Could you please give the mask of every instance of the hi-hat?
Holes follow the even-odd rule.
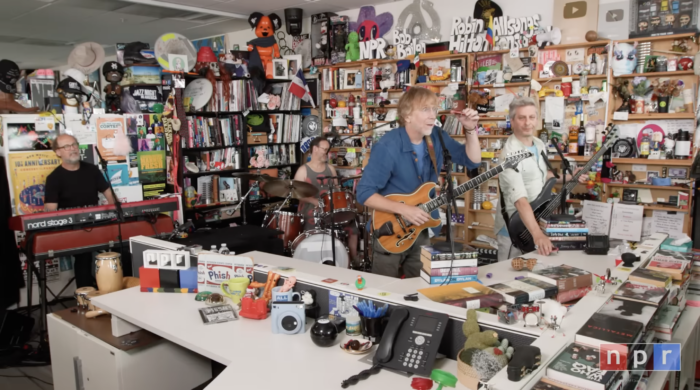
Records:
[[[296,180],[276,180],[271,182],[266,183],[263,189],[266,192],[270,195],[280,197],[286,197],[291,194],[291,198],[299,199],[316,196],[319,192],[317,188],[311,184]]]

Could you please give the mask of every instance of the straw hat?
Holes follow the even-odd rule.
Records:
[[[95,42],[86,42],[78,45],[73,49],[68,58],[68,63],[71,68],[77,69],[84,74],[90,74],[101,67],[105,58],[105,53],[103,47],[99,44]]]

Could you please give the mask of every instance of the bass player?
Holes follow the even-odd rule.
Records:
[[[367,207],[380,211],[402,215],[404,219],[415,225],[421,225],[428,221],[431,216],[416,206],[411,206],[384,198],[388,194],[410,193],[426,182],[437,182],[437,172],[443,165],[443,150],[438,135],[439,131],[443,131],[442,135],[455,164],[465,165],[467,169],[473,169],[479,166],[481,159],[481,150],[475,129],[478,122],[478,113],[473,110],[454,111],[467,134],[464,146],[457,142],[435,124],[438,110],[438,99],[435,93],[421,87],[412,87],[401,97],[398,106],[398,120],[401,127],[387,132],[372,148],[371,157],[357,188],[357,201]],[[408,250],[402,253],[391,254],[383,249],[377,239],[374,239],[372,273],[398,278],[402,276],[401,269],[406,277],[419,277],[421,267],[420,246],[430,244],[428,231],[423,231]],[[432,217],[439,218],[439,212],[434,210]]]
[[[553,246],[550,240],[541,230],[530,203],[538,197],[545,184],[553,175],[549,170],[540,152],[546,151],[544,143],[533,134],[538,123],[537,107],[531,98],[523,97],[517,97],[510,103],[509,114],[513,133],[507,140],[501,152],[501,158],[505,158],[508,154],[526,149],[532,152],[533,156],[519,163],[517,169],[508,169],[499,174],[499,186],[503,201],[500,208],[504,207],[510,218],[517,210],[524,224],[532,236],[539,255],[548,255],[552,252]],[[494,227],[498,243],[498,260],[503,261],[522,254],[522,252],[513,246],[502,213],[497,213]],[[581,175],[578,179],[580,183],[587,183],[587,175]],[[568,174],[566,180],[571,179]],[[575,173],[581,169],[577,168]]]

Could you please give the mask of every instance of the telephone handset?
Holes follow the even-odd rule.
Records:
[[[399,306],[393,308],[387,325],[382,336],[381,341],[373,360],[373,367],[343,381],[341,385],[345,388],[378,372],[379,368],[385,367],[426,377],[430,377],[442,338],[449,318],[446,314],[431,312],[415,308]]]

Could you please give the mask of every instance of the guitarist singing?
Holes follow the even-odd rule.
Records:
[[[503,148],[501,158],[510,153],[525,149],[531,151],[533,156],[522,161],[518,166],[518,170],[507,169],[498,176],[500,190],[504,201],[501,207],[505,206],[506,211],[510,217],[517,210],[524,224],[532,236],[539,254],[547,256],[551,253],[553,246],[550,240],[541,230],[530,203],[540,194],[547,180],[553,176],[540,153],[545,150],[545,144],[533,134],[538,123],[537,107],[531,98],[517,97],[510,103],[509,110],[510,119],[513,133],[507,140]],[[497,212],[495,226],[498,243],[498,260],[503,261],[522,254],[518,249],[513,246],[502,215]],[[586,183],[588,176],[580,175],[579,182]],[[567,174],[567,181],[571,178]]]
[[[443,165],[443,151],[438,135],[438,131],[443,131],[443,137],[454,163],[466,166],[468,170],[478,167],[481,160],[481,152],[478,138],[475,129],[478,122],[478,113],[470,109],[451,112],[457,115],[467,134],[465,145],[460,144],[441,129],[435,126],[438,107],[438,99],[435,93],[423,88],[414,87],[401,96],[398,106],[398,120],[401,127],[386,133],[372,148],[371,158],[357,187],[357,201],[367,207],[380,211],[402,215],[404,219],[415,225],[421,225],[427,222],[431,216],[416,206],[411,206],[385,198],[388,194],[407,194],[413,192],[422,184],[429,181],[437,182],[437,172]],[[420,245],[429,245],[429,235],[426,229],[418,237],[410,248],[403,253],[391,254],[384,250],[375,238],[374,240],[372,273],[394,277],[401,277],[400,267],[406,277],[418,277],[421,269],[420,252]],[[431,217],[440,218],[436,209]]]

